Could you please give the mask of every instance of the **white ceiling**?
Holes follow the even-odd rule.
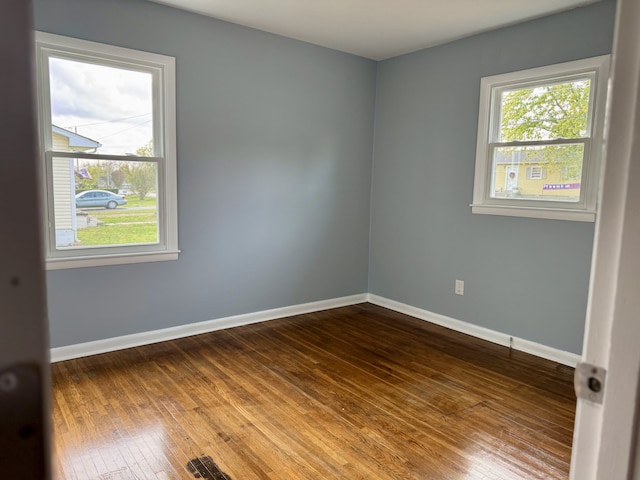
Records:
[[[376,60],[381,60],[450,41],[485,31],[588,4],[599,0],[151,0],[157,2],[235,23]]]

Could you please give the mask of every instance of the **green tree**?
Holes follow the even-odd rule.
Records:
[[[144,200],[146,196],[156,185],[156,165],[153,163],[145,163],[135,166],[131,165],[129,168],[129,181],[131,184],[132,188],[139,196],[140,200]]]
[[[111,179],[114,185],[119,189],[120,189],[122,185],[125,181],[127,176],[126,172],[120,168],[116,170],[114,170],[111,174]]]
[[[151,139],[147,144],[143,146],[138,148],[135,153],[139,156],[144,157],[149,157],[153,156],[153,139]]]
[[[153,163],[143,163],[136,165],[132,164],[127,165],[125,171],[132,188],[138,195],[140,200],[144,200],[149,191],[155,188],[156,184],[156,165]],[[142,157],[149,157],[153,156],[153,138],[147,144],[136,149],[136,155]]]
[[[524,141],[545,141],[557,139],[577,139],[586,137],[591,81],[583,79],[503,92],[499,142]],[[549,145],[525,148],[517,147],[506,149],[525,153],[526,157],[525,163],[545,164],[549,169],[561,169],[566,179],[580,179],[584,149],[583,144],[569,144],[567,145]]]
[[[590,88],[590,82],[586,80],[570,82],[504,92],[503,96],[501,122],[500,141],[521,141],[580,138],[586,136]]]

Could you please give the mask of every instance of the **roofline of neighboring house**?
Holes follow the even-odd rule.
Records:
[[[52,130],[53,132],[64,136],[68,138],[70,147],[81,147],[98,148],[103,145],[97,141],[87,137],[80,135],[76,133],[63,128],[52,124]]]

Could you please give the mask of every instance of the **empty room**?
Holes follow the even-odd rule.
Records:
[[[505,2],[444,1],[368,2],[129,0],[33,0],[30,14],[37,192],[29,201],[40,207],[41,220],[13,201],[4,205],[18,222],[32,220],[41,231],[42,295],[48,317],[41,336],[48,357],[41,382],[50,438],[24,426],[10,392],[30,382],[28,370],[0,368],[0,399],[6,426],[15,424],[22,442],[37,444],[50,460],[51,479],[501,479],[603,479],[604,463],[615,455],[588,440],[587,425],[615,425],[587,419],[579,437],[575,415],[607,416],[606,387],[622,381],[597,352],[589,314],[603,304],[606,254],[626,251],[604,247],[616,225],[601,220],[603,192],[627,192],[606,186],[608,101],[621,16],[617,1]],[[17,299],[28,284],[11,267],[7,248],[5,295]],[[634,439],[617,429],[629,460],[621,460],[632,472]],[[575,458],[600,458],[596,477],[578,473],[593,469]],[[28,352],[4,335],[3,351]],[[605,220],[623,222],[623,210]]]

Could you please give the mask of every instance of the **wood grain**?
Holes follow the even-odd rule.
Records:
[[[363,304],[237,328],[116,352],[53,364],[54,470],[58,479],[289,479],[568,479],[575,404],[572,383],[573,369],[505,348],[369,304]]]

